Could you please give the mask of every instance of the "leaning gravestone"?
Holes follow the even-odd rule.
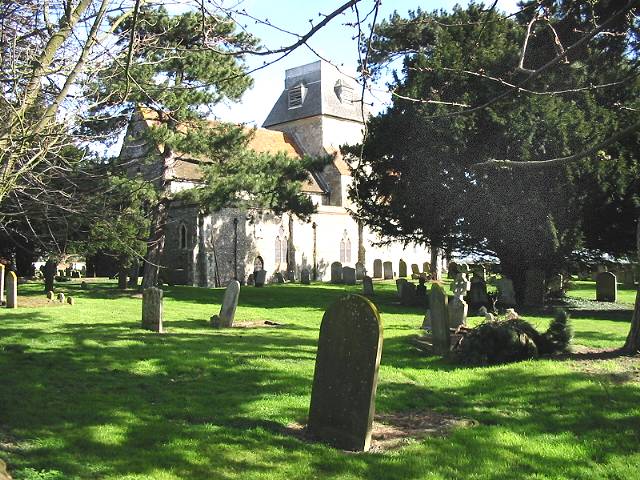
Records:
[[[331,274],[330,279],[331,283],[342,283],[342,264],[339,262],[333,262],[331,265]]]
[[[215,315],[211,317],[211,323],[214,328],[232,328],[238,301],[240,290],[240,285],[237,280],[233,280],[226,287],[219,315]]]
[[[488,301],[486,281],[478,274],[474,273],[474,274],[470,281],[469,302],[471,309],[475,310],[488,305]]]
[[[17,297],[17,277],[14,271],[9,271],[6,276],[6,288],[7,292],[6,299],[6,304],[7,308],[17,308],[18,304]]]
[[[378,370],[382,351],[382,338],[383,330],[379,314],[375,306],[367,298],[356,295],[346,295],[331,305],[324,314],[320,330],[307,429],[309,434],[319,440],[327,442],[338,448],[355,451],[367,451],[370,446],[372,425],[374,417]]]
[[[373,278],[382,278],[383,274],[382,273],[382,261],[379,259],[375,259],[373,263]]]
[[[596,282],[596,300],[603,302],[617,302],[617,287],[616,276],[610,272],[602,272],[597,275]]]
[[[403,278],[406,277],[407,277],[407,265],[402,258],[399,262],[398,276]]]
[[[541,306],[544,304],[545,290],[545,276],[543,271],[539,269],[527,269],[525,273],[525,283],[524,304],[527,306]]]
[[[455,280],[452,285],[453,299],[448,306],[448,312],[449,328],[456,328],[461,325],[465,325],[468,311],[468,306],[464,299],[471,286],[465,273],[458,273]]]
[[[259,270],[254,272],[254,279],[255,287],[263,287],[265,283],[266,279],[266,270]]]
[[[4,291],[5,287],[4,285],[5,281],[5,268],[4,264],[0,264],[0,305],[4,304],[5,299],[5,295]]]
[[[513,282],[509,279],[505,277],[502,277],[495,282],[498,290],[498,294],[497,303],[499,303],[502,308],[512,307],[516,305],[515,291],[513,286]]]
[[[386,279],[393,279],[393,271],[392,262],[388,261],[383,263],[383,278]]]
[[[160,333],[163,333],[163,291],[157,287],[146,288],[143,292],[142,309],[142,328]]]
[[[366,272],[365,273],[365,268],[363,263],[359,262],[357,262],[355,266],[356,274],[356,280],[363,280],[364,277]]]
[[[363,280],[363,295],[369,296],[373,296],[374,295],[373,282],[371,277],[367,276],[365,276]]]
[[[356,283],[356,271],[354,268],[348,267],[343,267],[342,272],[342,280],[344,284],[351,285],[355,285]]]
[[[310,284],[310,273],[309,269],[305,268],[301,270],[301,284],[308,285]]]
[[[434,353],[438,355],[444,355],[448,353],[450,348],[450,336],[448,324],[448,298],[443,286],[437,283],[433,283],[431,288],[430,299],[429,317],[431,324]]]

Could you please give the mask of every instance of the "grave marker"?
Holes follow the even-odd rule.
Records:
[[[373,282],[371,277],[367,276],[365,276],[363,280],[363,295],[369,296],[373,296],[374,295]]]
[[[432,332],[432,340],[434,353],[438,355],[444,355],[448,353],[450,348],[450,336],[448,324],[448,298],[443,286],[437,283],[433,283],[431,288],[430,299],[429,319],[431,324]]]
[[[342,264],[339,262],[333,262],[331,265],[331,271],[330,282],[333,283],[342,283]]]
[[[255,287],[263,287],[266,281],[266,270],[259,270],[254,272],[254,277]]]
[[[5,279],[6,283],[6,307],[12,309],[17,308],[18,304],[17,297],[17,277],[14,271],[9,271],[7,274]]]
[[[356,283],[356,271],[354,268],[348,267],[343,267],[342,272],[342,280],[344,284],[351,285],[355,285]]]
[[[232,328],[238,301],[240,290],[240,283],[236,280],[232,280],[226,287],[221,307],[219,314],[211,317],[211,323],[214,328]]]
[[[388,261],[387,261],[383,263],[383,278],[386,279],[393,279],[393,271],[392,262]]]
[[[382,278],[383,274],[382,273],[382,261],[379,259],[375,259],[373,263],[373,278]]]
[[[398,275],[399,277],[403,278],[407,277],[407,265],[402,258],[399,262],[399,266]]]
[[[305,268],[301,270],[301,284],[308,285],[310,284],[310,273],[309,269]]]
[[[610,272],[602,272],[597,275],[596,282],[596,300],[603,302],[617,302],[617,287],[616,276]]]

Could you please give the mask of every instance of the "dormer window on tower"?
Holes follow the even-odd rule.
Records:
[[[334,92],[335,90],[336,95],[341,103],[353,103],[353,88],[349,85],[345,83],[342,79],[338,79],[334,87]]]
[[[301,107],[303,103],[306,96],[307,88],[302,82],[295,86],[290,88],[288,92],[288,107],[289,109]]]

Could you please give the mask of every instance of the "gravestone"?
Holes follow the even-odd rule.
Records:
[[[562,274],[555,274],[548,280],[548,287],[550,295],[557,297],[562,296],[563,292],[563,278]]]
[[[54,300],[55,295],[53,291],[48,291],[47,294],[47,299],[50,301]]]
[[[68,297],[67,298],[67,303],[72,306],[75,304],[74,298],[70,296]]]
[[[356,271],[354,268],[350,267],[343,267],[342,272],[342,280],[344,284],[351,285],[355,285],[356,283]]]
[[[502,308],[511,307],[516,305],[515,291],[514,290],[513,283],[509,278],[503,277],[495,281],[498,292],[497,303],[499,303]]]
[[[253,273],[252,273],[248,275],[247,280],[247,285],[250,286],[254,286],[255,284],[255,277]]]
[[[431,314],[429,309],[428,309],[425,314],[421,327],[421,329],[426,330],[431,330]]]
[[[603,273],[608,271],[608,267],[605,265],[600,264],[598,265],[597,265],[595,270],[592,274],[592,279],[593,281],[597,281],[597,278],[599,273]]]
[[[617,302],[617,284],[615,275],[610,272],[602,272],[597,275],[596,282],[596,300],[603,302]]]
[[[65,301],[65,296],[62,292],[58,294],[57,298],[60,303],[64,303]]]
[[[635,288],[635,274],[633,270],[633,268],[627,268],[623,273],[623,275],[622,282],[625,288],[627,288],[631,289]]]
[[[17,295],[17,277],[14,271],[9,271],[6,275],[5,279],[6,287],[6,307],[12,309],[17,308],[18,304]]]
[[[402,289],[405,283],[406,285],[407,281],[408,280],[401,278],[397,279],[396,278],[397,297],[400,298],[402,297]]]
[[[262,287],[265,285],[266,279],[266,270],[259,270],[254,272],[254,277],[255,287]]]
[[[470,281],[469,302],[471,309],[475,310],[481,307],[488,305],[488,301],[486,281],[482,277],[475,273],[474,274]]]
[[[375,306],[367,298],[356,295],[348,295],[341,298],[331,305],[324,314],[320,329],[307,430],[311,436],[341,449],[356,451],[367,451],[370,446],[372,425],[374,416],[378,371],[382,349],[383,330],[379,314]]]
[[[143,292],[142,309],[142,328],[160,333],[163,333],[163,291],[157,287],[146,288]]]
[[[465,325],[468,311],[468,306],[464,299],[471,286],[466,274],[464,273],[458,273],[452,285],[453,297],[452,301],[448,305],[449,328],[456,328],[461,325]]]
[[[310,273],[309,269],[305,268],[301,270],[301,284],[308,285],[310,284]]]
[[[426,280],[424,276],[419,277],[419,283],[416,287],[415,296],[416,294],[416,303],[422,306],[426,306],[427,302],[427,289],[425,284]]]
[[[236,280],[232,280],[226,287],[222,303],[219,314],[211,317],[211,325],[215,328],[232,328],[238,301],[240,290],[240,283]]]
[[[416,285],[412,283],[405,280],[401,287],[400,296],[400,300],[402,305],[408,306],[412,306],[416,304],[417,300]]]
[[[525,283],[524,304],[527,306],[540,306],[544,304],[545,290],[545,276],[543,271],[539,269],[527,269],[525,273]]]
[[[428,262],[423,262],[423,269],[422,273],[426,275],[429,275],[431,271],[431,264]]]
[[[273,282],[277,284],[284,284],[285,282],[285,280],[283,274],[280,272],[275,272],[273,278]]]
[[[421,276],[419,268],[417,264],[411,264],[411,270],[412,274],[411,275],[412,279],[417,279]]]
[[[363,279],[363,295],[369,296],[373,296],[374,295],[373,282],[371,277],[367,276],[366,275]]]
[[[431,324],[433,349],[435,354],[440,355],[444,355],[448,353],[450,348],[450,334],[448,324],[448,299],[447,294],[443,286],[437,283],[433,283],[431,289],[429,307],[429,319]]]
[[[393,271],[392,262],[388,261],[387,261],[383,263],[383,278],[386,279],[393,279]]]
[[[383,274],[382,273],[382,261],[379,259],[375,259],[373,263],[373,278],[382,278]]]
[[[361,279],[362,281],[364,277],[366,272],[365,273],[365,268],[363,263],[359,262],[357,262],[355,266],[356,274],[356,280],[360,281]]]
[[[342,283],[342,264],[339,262],[333,262],[331,265],[331,274],[330,279],[331,283]]]
[[[399,277],[403,278],[407,277],[407,265],[402,258],[399,262],[399,266],[398,275]]]
[[[0,264],[0,305],[4,304],[5,298],[5,268],[4,264]]]

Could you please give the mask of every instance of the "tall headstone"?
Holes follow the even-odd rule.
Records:
[[[467,273],[458,273],[452,285],[453,296],[453,300],[449,303],[448,307],[449,327],[456,328],[461,325],[465,325],[468,311],[468,306],[464,299],[471,286],[466,274]]]
[[[145,329],[161,333],[163,332],[163,291],[157,287],[146,288],[143,292],[142,309],[142,328]]]
[[[600,272],[596,278],[596,300],[604,302],[617,302],[617,287],[616,276],[610,272]]]
[[[402,278],[408,277],[407,276],[407,265],[405,261],[401,259],[399,262],[398,276]]]
[[[367,298],[357,295],[347,295],[334,302],[326,311],[321,323],[308,421],[308,433],[313,437],[329,443],[338,448],[356,451],[367,451],[370,446],[372,425],[374,416],[378,371],[382,349],[383,330],[379,314],[375,306]]]
[[[383,277],[382,266],[382,260],[378,259],[375,259],[373,265],[373,278],[381,278]]]
[[[419,268],[417,264],[411,264],[411,275],[412,279],[418,279],[420,276],[420,272]]]
[[[365,273],[365,268],[363,263],[359,262],[357,262],[355,266],[356,274],[356,280],[363,280],[364,277],[366,272]]]
[[[513,286],[513,282],[509,279],[505,277],[502,277],[495,282],[498,290],[498,294],[497,303],[503,308],[512,307],[516,305],[515,291]]]
[[[266,270],[258,270],[254,272],[254,279],[255,287],[262,287],[265,285],[266,279]]]
[[[309,269],[305,268],[304,267],[301,271],[301,283],[305,285],[309,285],[310,283],[310,273]]]
[[[482,307],[486,307],[488,305],[488,301],[486,281],[478,274],[474,273],[474,274],[470,281],[469,301],[471,309],[476,310]]]
[[[18,304],[17,295],[17,277],[14,271],[9,271],[6,276],[6,304],[7,308],[17,308]]]
[[[373,296],[374,295],[373,282],[371,277],[367,276],[366,275],[363,279],[363,295],[369,296]]]
[[[219,314],[211,317],[211,323],[214,328],[228,328],[232,327],[238,302],[240,290],[240,285],[237,280],[233,280],[226,287],[221,307]]]
[[[330,279],[331,283],[342,283],[342,264],[339,262],[333,262],[331,265],[331,274]]]
[[[450,348],[450,334],[448,324],[448,299],[447,294],[443,286],[437,283],[433,283],[431,288],[429,304],[429,319],[431,324],[432,334],[432,338],[434,353],[438,355],[444,355],[448,353]]]
[[[386,279],[393,279],[393,269],[392,262],[388,261],[387,261],[383,263],[383,278]]]
[[[4,304],[5,298],[5,265],[0,263],[0,305]]]
[[[342,280],[344,284],[351,285],[355,285],[356,283],[356,271],[354,268],[350,267],[343,267],[342,272]]]
[[[543,271],[539,269],[527,269],[525,273],[525,283],[524,304],[527,306],[541,306],[544,304],[545,290],[545,276]]]

